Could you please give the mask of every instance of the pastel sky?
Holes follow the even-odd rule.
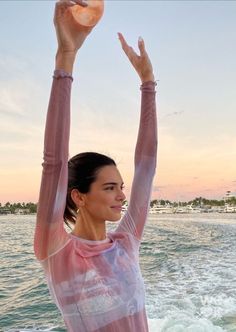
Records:
[[[116,160],[125,182],[127,194],[129,194],[133,171],[133,155],[138,127],[140,104],[139,79],[122,52],[117,37],[117,31],[123,32],[128,42],[136,48],[138,36],[143,36],[153,65],[158,83],[157,99],[159,126],[159,145],[157,174],[155,178],[152,198],[161,198],[173,200],[189,200],[198,196],[220,199],[228,189],[236,193],[236,1],[118,1],[108,0],[105,4],[104,17],[92,33],[79,53],[74,72],[74,80],[72,94],[72,119],[70,149],[71,156],[79,152],[89,150],[108,154]],[[37,201],[40,182],[43,147],[43,134],[56,48],[56,40],[52,20],[55,1],[20,1],[0,1],[0,139],[0,203]]]

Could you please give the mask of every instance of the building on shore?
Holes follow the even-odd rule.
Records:
[[[30,214],[30,209],[26,208],[17,208],[14,213],[14,214],[21,215]]]
[[[230,190],[228,190],[223,198],[224,201],[231,200],[229,199],[236,198],[236,196],[233,194],[232,193]]]
[[[6,208],[0,208],[0,215],[6,215],[11,214],[11,210],[10,210]]]

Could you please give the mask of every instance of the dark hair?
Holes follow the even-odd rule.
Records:
[[[112,165],[116,166],[115,161],[109,157],[105,155],[93,152],[83,152],[72,157],[68,162],[68,188],[66,201],[66,205],[64,213],[64,221],[70,228],[69,223],[75,223],[77,212],[76,213],[77,208],[71,197],[71,191],[74,189],[78,189],[79,192],[83,193],[87,193],[90,191],[90,187],[93,182],[96,181],[97,174],[100,169],[105,166]]]

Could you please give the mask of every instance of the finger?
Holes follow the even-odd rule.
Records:
[[[69,8],[75,5],[76,4],[71,4],[71,1],[65,0],[59,0],[56,4],[55,9],[54,18],[63,16],[67,10]]]
[[[127,51],[128,52],[125,52],[130,61],[133,62],[137,57],[138,59],[138,56],[135,51],[134,51],[132,47],[129,47]]]
[[[87,7],[88,5],[88,4],[86,0],[74,0],[71,2],[75,2],[74,3],[82,6],[83,7]]]
[[[66,0],[58,0],[58,2],[56,2],[56,8],[65,8],[74,6],[75,4],[74,2]]]
[[[122,47],[125,52],[128,51],[129,47],[130,47],[127,43],[125,39],[121,33],[118,33],[118,37],[121,43]]]
[[[76,3],[74,1],[68,0],[57,0],[59,1],[55,4],[62,5],[73,5]]]
[[[89,6],[87,5],[89,4],[85,1],[87,0],[72,0],[74,1],[70,0],[58,0],[57,5],[58,3],[60,7],[61,4],[63,6],[64,5],[68,7],[74,6],[75,5],[79,5],[85,7]]]
[[[125,39],[121,33],[118,33],[119,39],[121,43],[122,47],[122,48],[129,59],[139,56],[137,54],[132,47],[128,45]]]
[[[138,46],[140,51],[140,55],[142,56],[146,55],[145,45],[144,41],[142,37],[139,37],[138,42]]]

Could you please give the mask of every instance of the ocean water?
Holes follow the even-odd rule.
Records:
[[[236,214],[212,214],[160,215],[150,215],[145,231],[140,254],[140,262],[146,286],[146,305],[149,321],[150,332],[219,332],[223,331],[236,332]],[[35,216],[28,216],[9,215],[0,217],[0,232],[1,236],[0,253],[0,331],[7,331],[11,329],[36,328],[49,329],[59,332],[66,331],[60,314],[50,298],[41,267],[34,257],[32,245],[35,221]]]

